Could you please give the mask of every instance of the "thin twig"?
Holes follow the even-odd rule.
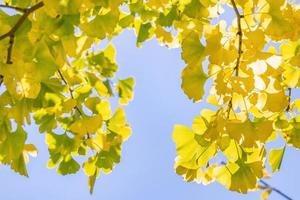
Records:
[[[72,99],[75,99],[74,96],[72,87],[70,85],[65,78],[60,70],[58,68],[58,72],[60,77],[64,83],[68,88],[70,95]],[[84,118],[84,115],[83,114],[77,105],[74,107],[76,111],[80,114],[81,118]],[[87,138],[90,139],[90,135],[87,131]]]
[[[288,200],[293,200],[293,199],[278,189],[274,187],[273,187],[266,182],[262,180],[258,181],[262,184],[264,185],[262,187],[266,189],[269,189],[277,193],[283,197]]]
[[[233,106],[232,102],[233,100],[232,96],[228,104],[227,115],[227,119],[229,119],[231,110],[232,110]]]
[[[69,92],[72,99],[74,99],[73,90],[70,86],[69,84],[64,77],[61,71],[58,69],[58,74],[59,72],[60,77],[66,86],[68,86]]]
[[[73,90],[72,88],[67,81],[60,70],[58,68],[58,72],[60,77],[64,83],[68,88],[70,95],[72,99],[75,99],[73,94]],[[75,108],[82,117],[83,115],[81,111],[76,104]]]
[[[9,46],[7,52],[7,59],[6,64],[13,64],[12,59],[12,53],[14,42],[15,35],[14,37],[14,35],[10,35]]]
[[[291,107],[291,101],[292,89],[290,88],[288,88],[288,105],[286,109],[286,112],[289,112]]]
[[[13,9],[15,10],[23,13],[27,11],[27,10],[28,9],[24,8],[13,6],[6,4],[0,4],[0,8],[4,8]]]

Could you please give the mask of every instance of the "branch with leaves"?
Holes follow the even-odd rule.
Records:
[[[16,23],[7,33],[0,35],[0,40],[5,40],[3,39],[9,38],[9,45],[7,51],[7,55],[6,64],[13,64],[12,58],[12,54],[14,43],[15,35],[16,33],[23,24],[29,15],[40,8],[44,6],[44,2],[40,2],[28,8],[22,8],[14,6],[7,5],[0,5],[1,8],[6,8],[13,9],[15,10],[23,13],[22,15]],[[0,75],[0,87],[3,82],[4,75]]]
[[[29,8],[26,8],[20,9],[23,10],[23,14],[19,19],[15,25],[6,33],[0,36],[0,40],[2,40],[6,38],[10,38],[9,43],[9,47],[7,51],[7,64],[11,64],[13,63],[11,59],[12,49],[14,42],[14,40],[15,34],[18,30],[23,24],[29,15],[40,8],[44,6],[44,3],[42,2],[40,2],[36,4]],[[17,8],[17,10],[21,10],[19,9],[21,8]],[[13,8],[15,7],[10,7]]]
[[[74,98],[73,89],[70,85],[66,79],[63,75],[61,71],[61,70],[58,69],[58,72],[61,79],[68,88],[69,92],[70,95],[72,99],[76,99]],[[81,111],[77,105],[76,104],[75,108],[82,117],[83,115]]]
[[[238,36],[238,55],[236,61],[235,68],[234,66],[235,76],[239,76],[239,69],[242,56],[243,52],[242,48],[243,42],[243,33],[241,25],[241,20],[244,16],[240,14],[239,10],[238,9],[235,1],[233,0],[231,0],[231,3],[232,5],[237,18],[237,22],[238,32],[236,33]],[[229,100],[227,112],[227,118],[229,118],[231,110],[233,110],[233,102],[232,96],[230,100]]]

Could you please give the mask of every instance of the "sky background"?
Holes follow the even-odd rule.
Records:
[[[133,130],[133,134],[123,146],[122,159],[110,175],[102,175],[96,182],[94,194],[90,196],[87,185],[87,178],[82,170],[75,175],[62,176],[57,174],[55,169],[47,169],[48,151],[44,141],[44,135],[39,134],[37,127],[33,125],[26,127],[28,134],[28,142],[36,144],[39,150],[38,158],[31,158],[28,165],[29,179],[12,172],[7,166],[0,166],[0,199],[7,200],[23,199],[28,200],[81,200],[85,199],[90,200],[150,200],[159,199],[198,200],[215,199],[230,200],[235,199],[248,200],[259,199],[261,192],[254,192],[244,195],[229,191],[219,184],[215,183],[205,186],[194,183],[187,183],[174,172],[173,166],[175,157],[175,146],[171,138],[174,124],[182,124],[190,126],[194,117],[199,114],[201,110],[209,106],[203,102],[193,104],[184,94],[180,87],[181,83],[180,74],[185,65],[181,59],[180,49],[169,49],[159,46],[157,41],[153,40],[145,43],[141,49],[135,48],[136,38],[132,31],[126,31],[112,41],[117,49],[117,59],[120,69],[117,75],[118,78],[135,77],[136,83],[134,100],[126,108],[126,113]],[[300,181],[300,151],[288,146],[286,151],[280,172],[275,174],[268,182],[273,186],[283,191],[294,199],[300,197],[299,185]],[[274,193],[268,199],[281,200],[282,197]],[[283,143],[279,142],[275,147],[281,147]],[[294,97],[300,95],[294,92]]]

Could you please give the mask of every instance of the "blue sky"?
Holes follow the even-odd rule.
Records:
[[[117,58],[120,68],[118,77],[123,78],[130,76],[136,77],[135,99],[126,109],[129,121],[133,128],[133,136],[124,144],[122,161],[110,175],[104,175],[97,181],[93,196],[89,194],[87,186],[87,178],[82,171],[75,175],[63,176],[56,174],[55,170],[46,168],[48,154],[43,135],[39,134],[36,126],[32,125],[26,128],[29,134],[28,141],[37,144],[39,151],[38,157],[31,160],[28,166],[30,178],[24,178],[14,173],[7,167],[0,166],[0,199],[9,200],[23,199],[28,200],[61,200],[65,199],[76,200],[90,199],[121,200],[186,199],[192,200],[209,199],[220,199],[224,200],[239,199],[247,200],[258,199],[261,193],[257,192],[244,195],[228,191],[221,185],[217,183],[205,186],[194,183],[185,183],[182,178],[174,173],[173,166],[175,155],[175,146],[171,139],[173,125],[178,123],[190,126],[193,118],[209,105],[202,103],[191,103],[183,93],[180,87],[180,72],[185,66],[180,57],[180,49],[169,50],[164,47],[159,46],[155,40],[145,43],[141,49],[135,47],[135,37],[132,31],[126,31],[113,41],[117,48]],[[300,176],[299,172],[300,164],[299,160],[300,152],[289,147],[285,154],[281,172],[276,174],[268,182],[295,198],[300,195],[298,187]],[[279,200],[283,198],[274,193],[270,199]]]

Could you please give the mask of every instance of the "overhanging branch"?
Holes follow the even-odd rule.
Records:
[[[23,14],[19,19],[15,25],[6,33],[0,36],[0,40],[2,40],[13,35],[15,35],[16,31],[21,27],[29,15],[38,9],[44,6],[44,3],[42,2],[40,2],[36,4],[29,8],[24,9],[24,13]]]
[[[237,18],[237,22],[238,30],[237,34],[238,36],[238,57],[237,55],[236,63],[234,68],[235,74],[235,76],[239,76],[239,70],[241,59],[243,52],[242,48],[243,42],[243,34],[241,24],[241,20],[244,16],[240,14],[236,4],[234,0],[231,0],[231,3],[232,5]],[[227,114],[227,118],[231,117],[230,116],[230,113],[233,108],[233,102],[232,96],[228,104]]]
[[[44,6],[44,4],[42,1],[36,4],[31,7],[27,8],[21,8],[4,4],[6,5],[0,5],[0,8],[6,8],[15,9],[15,10],[23,13],[23,14],[18,20],[16,23],[7,33],[0,35],[0,41],[4,39],[9,38],[9,45],[7,51],[7,55],[6,64],[13,64],[12,57],[12,52],[14,44],[15,34],[24,23],[28,16],[35,11],[40,8]],[[0,74],[0,86],[2,85],[4,76]]]

